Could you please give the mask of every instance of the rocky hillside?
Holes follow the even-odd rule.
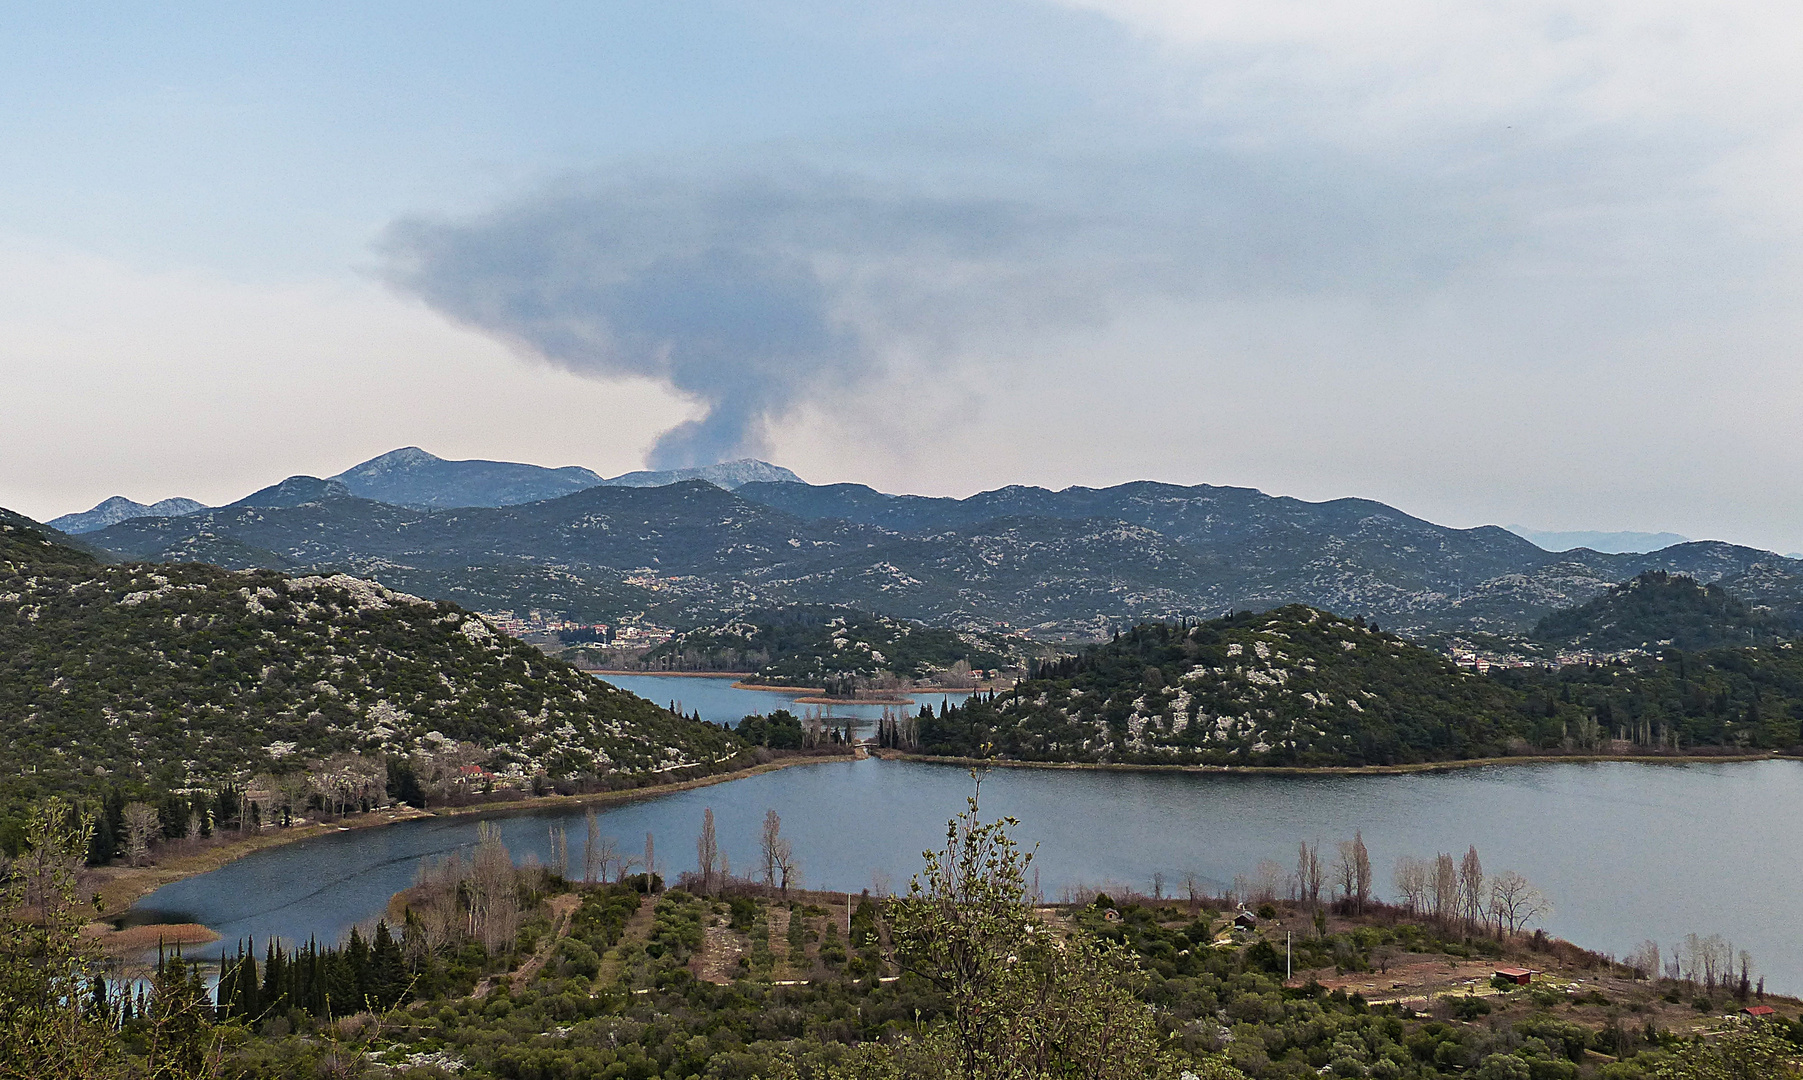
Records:
[[[1703,585],[1685,576],[1650,570],[1584,604],[1545,616],[1536,624],[1531,638],[1558,650],[1579,650],[1606,654],[1632,650],[1655,651],[1668,647],[1691,651],[1729,646],[1771,645],[1796,631],[1765,607],[1754,607],[1715,584]]]
[[[420,510],[349,496],[336,481],[298,484],[286,496],[175,519],[125,521],[92,536],[124,558],[155,559],[233,540],[230,558],[242,565],[267,552],[267,565],[374,578],[396,588],[488,609],[537,610],[586,622],[636,615],[679,630],[697,628],[776,604],[839,604],[949,628],[1094,641],[1143,619],[1208,618],[1236,609],[1269,609],[1295,603],[1369,619],[1408,635],[1448,632],[1524,633],[1553,610],[1585,602],[1647,569],[1685,574],[1739,596],[1743,588],[1762,590],[1773,606],[1803,611],[1803,562],[1725,543],[1687,543],[1650,554],[1550,553],[1500,528],[1448,529],[1364,499],[1309,503],[1243,489],[1137,483],[1106,489],[1007,488],[961,500],[882,495],[867,488],[757,482],[730,492],[700,480],[649,488],[599,486],[552,500],[505,507]]]
[[[932,753],[966,755],[992,754],[1021,760],[1316,765],[1420,761],[1499,754],[1519,731],[1515,695],[1437,654],[1358,622],[1295,606],[1257,615],[1248,613],[1192,626],[1146,625],[1046,669],[993,701],[980,701],[919,723],[918,747]]]
[[[1008,693],[916,719],[889,736],[892,745],[937,755],[994,756],[1016,760],[1241,765],[1384,765],[1549,752],[1703,752],[1797,748],[1803,724],[1803,652],[1784,642],[1772,648],[1719,648],[1598,664],[1500,669],[1484,675],[1364,623],[1294,605],[1262,614],[1245,613],[1196,625],[1142,625],[1110,642],[1046,666]]]
[[[604,780],[712,763],[736,751],[733,737],[610,687],[501,634],[453,604],[423,600],[350,576],[228,570],[201,564],[106,564],[46,536],[26,520],[10,514],[0,523],[0,768],[14,797],[86,784],[102,776],[169,789],[205,785],[338,752],[425,757],[455,753],[507,777]]]
[[[751,612],[730,622],[689,631],[646,653],[639,662],[653,669],[754,671],[757,681],[778,685],[831,688],[882,685],[902,680],[929,682],[946,679],[961,663],[964,670],[1018,667],[1044,649],[1018,637],[937,628],[845,607],[799,605]]]

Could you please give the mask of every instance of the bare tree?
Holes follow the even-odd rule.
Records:
[[[1298,860],[1296,875],[1299,900],[1308,905],[1311,909],[1319,907],[1323,880],[1323,871],[1319,856],[1318,843],[1312,845],[1305,841],[1299,844]]]
[[[651,891],[651,884],[656,873],[655,864],[655,858],[654,837],[652,832],[648,831],[646,835],[644,858],[643,866],[646,877],[647,892]]]
[[[1356,888],[1357,872],[1350,841],[1341,841],[1338,846],[1338,853],[1332,868],[1335,882],[1342,900],[1349,904]]]
[[[703,826],[697,840],[698,865],[702,881],[701,887],[704,894],[712,893],[715,876],[719,865],[719,851],[716,834],[714,814],[710,806],[704,809]]]
[[[1460,862],[1458,885],[1461,912],[1469,928],[1483,921],[1488,898],[1484,890],[1485,877],[1476,848],[1473,844]]]
[[[519,892],[517,875],[497,825],[491,821],[478,824],[478,837],[468,889],[470,906],[468,925],[470,935],[480,940],[488,951],[495,952],[512,945],[517,934],[519,922]]]
[[[1191,917],[1195,918],[1199,913],[1201,894],[1201,888],[1199,876],[1195,870],[1186,870],[1183,876],[1182,883],[1184,887]]]
[[[1430,888],[1431,871],[1427,863],[1410,856],[1402,856],[1397,860],[1393,876],[1393,880],[1399,896],[1410,915],[1419,915],[1425,910]]]
[[[1624,962],[1626,966],[1632,969],[1638,978],[1655,979],[1660,975],[1662,966],[1660,947],[1655,941],[1645,940],[1627,956]]]
[[[800,886],[801,881],[799,864],[794,855],[791,844],[785,838],[777,847],[775,857],[778,885],[785,900],[790,888]]]
[[[1451,854],[1441,853],[1436,856],[1429,885],[1429,898],[1433,917],[1443,923],[1448,921],[1455,915],[1457,906],[1457,869]]]
[[[760,838],[760,852],[762,860],[762,876],[765,886],[774,888],[779,880],[779,854],[782,847],[788,843],[781,835],[781,818],[773,808],[767,810]]]
[[[1368,851],[1362,840],[1362,831],[1355,831],[1355,837],[1349,841],[1341,841],[1339,845],[1339,855],[1335,865],[1335,872],[1343,897],[1358,911],[1362,912],[1370,899],[1372,883],[1372,871]]]
[[[161,826],[156,809],[145,802],[132,802],[124,808],[123,817],[126,833],[126,853],[131,866],[141,866],[148,855],[151,841]]]
[[[1275,860],[1260,860],[1255,869],[1252,893],[1258,903],[1274,902],[1285,889],[1286,874],[1282,865]]]
[[[620,848],[619,841],[611,836],[601,836],[597,848],[597,862],[601,882],[622,881],[626,875],[626,866],[628,862]]]
[[[1496,875],[1492,882],[1490,906],[1495,918],[1512,935],[1527,923],[1551,913],[1553,904],[1522,875],[1511,869]]]
[[[1165,877],[1163,871],[1155,871],[1152,876],[1153,898],[1156,901],[1162,901],[1164,897],[1164,893]]]

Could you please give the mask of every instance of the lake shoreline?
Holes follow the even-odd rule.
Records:
[[[284,829],[271,829],[199,851],[174,854],[169,860],[145,867],[101,867],[94,872],[102,876],[95,891],[104,904],[94,917],[102,921],[116,918],[130,910],[139,900],[164,886],[217,869],[257,852],[338,832],[371,829],[413,820],[475,816],[507,816],[556,808],[623,804],[746,778],[799,765],[854,761],[858,756],[850,752],[782,758],[737,769],[644,787],[567,795],[528,796],[523,798],[453,807],[421,809],[410,807],[376,811],[329,823],[316,822]]]
[[[1627,763],[1660,764],[1741,763],[1767,761],[1803,761],[1800,757],[1775,753],[1718,755],[1527,755],[1385,765],[1343,766],[1272,766],[1078,762],[1048,762],[927,755],[884,749],[871,751],[871,755],[884,760],[977,767],[1018,768],[1027,769],[1266,776],[1373,776],[1419,774],[1512,765]]]

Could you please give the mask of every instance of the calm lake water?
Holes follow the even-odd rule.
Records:
[[[1037,848],[1040,889],[1054,900],[1068,887],[1121,882],[1149,891],[1154,871],[1173,882],[1192,869],[1220,889],[1268,858],[1292,868],[1299,839],[1320,840],[1324,853],[1359,827],[1370,850],[1380,892],[1390,895],[1391,870],[1398,855],[1460,854],[1475,842],[1488,872],[1516,869],[1538,884],[1558,905],[1546,929],[1589,947],[1624,954],[1645,937],[1667,950],[1686,933],[1719,933],[1750,952],[1773,990],[1803,991],[1803,869],[1803,763],[1775,762],[1676,765],[1613,763],[1497,767],[1420,775],[1298,778],[999,769],[982,782],[983,815],[1019,817],[1018,837]],[[703,808],[715,809],[721,847],[740,871],[752,868],[764,811],[778,810],[810,887],[855,891],[881,884],[901,890],[972,789],[966,772],[954,766],[873,760],[801,766],[603,810],[603,830],[635,853],[654,832],[661,873],[692,869]],[[335,939],[380,913],[390,895],[411,883],[418,861],[474,843],[475,819],[419,821],[324,837],[263,852],[151,893],[138,907],[204,923],[230,942],[242,936]],[[576,812],[516,814],[498,819],[516,860],[531,852],[548,861],[550,825],[569,827],[572,859],[579,859],[583,815]]]
[[[855,734],[869,734],[885,708],[877,704],[800,705],[795,702],[801,693],[736,689],[728,678],[645,675],[606,675],[599,678],[660,705],[669,706],[674,703],[685,716],[699,711],[701,718],[710,722],[735,724],[745,716],[786,709],[799,717],[811,709],[842,721],[850,719]],[[959,703],[969,696],[968,692],[935,692],[904,695],[916,703],[910,706],[892,707],[914,711],[924,704],[937,708],[941,702]]]

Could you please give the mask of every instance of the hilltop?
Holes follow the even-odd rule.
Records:
[[[1786,643],[1770,649],[1720,648],[1597,665],[1501,669],[1485,675],[1363,622],[1294,605],[1261,614],[1247,612],[1194,625],[1145,624],[1072,658],[1045,665],[1011,690],[933,715],[924,713],[887,739],[897,747],[934,755],[993,756],[1021,761],[1288,766],[1394,765],[1548,753],[1706,753],[1797,748],[1803,716],[1803,655]]]
[[[112,781],[168,789],[216,785],[338,753],[485,764],[503,779],[603,784],[718,761],[736,752],[737,740],[716,728],[678,718],[649,702],[611,687],[502,634],[454,604],[421,599],[345,575],[290,576],[267,570],[232,571],[204,564],[108,564],[49,538],[27,519],[8,514],[0,524],[0,771],[26,780],[8,785],[11,799]]]
[[[1297,605],[1262,614],[1243,613],[1193,626],[1143,625],[1070,659],[1051,663],[1004,695],[919,721],[918,745],[932,754],[979,755],[989,746],[995,755],[1022,760],[1289,765],[1386,764],[1499,754],[1516,733],[1514,694],[1435,653],[1364,624]]]
[[[1727,646],[1770,645],[1794,630],[1764,609],[1755,609],[1716,584],[1702,584],[1689,577],[1649,570],[1582,605],[1554,613],[1539,620],[1531,634],[1532,639],[1556,648],[1604,653],[1656,649],[1668,646],[1689,651]]]

